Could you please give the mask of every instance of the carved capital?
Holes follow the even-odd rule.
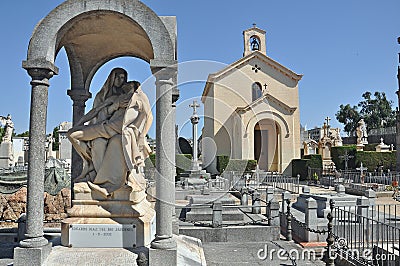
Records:
[[[161,62],[156,62],[152,60],[150,67],[153,74],[156,78],[156,83],[159,82],[165,82],[170,83],[172,86],[176,80],[177,70],[177,66],[176,64],[166,65],[156,64]]]
[[[82,104],[84,105],[87,100],[92,97],[92,94],[90,92],[83,89],[71,89],[67,91],[67,96],[68,94],[74,103],[75,104]]]
[[[192,124],[198,124],[199,120],[200,120],[199,116],[195,115],[192,115],[190,119]]]
[[[33,87],[34,86],[40,85],[49,86],[49,79],[53,77],[54,73],[54,72],[48,69],[38,68],[29,68],[31,69],[27,69],[29,75],[30,75],[32,79],[30,83]]]

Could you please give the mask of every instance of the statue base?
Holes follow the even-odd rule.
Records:
[[[112,197],[105,199],[98,199],[96,192],[91,189],[86,183],[76,183],[74,186],[75,200],[72,201],[72,208],[68,210],[68,218],[64,219],[61,224],[61,245],[69,247],[102,247],[106,248],[111,247],[138,247],[147,246],[151,243],[155,236],[155,230],[156,222],[154,210],[146,199],[144,191],[136,192],[132,192],[131,188],[126,186],[113,193]]]
[[[0,168],[8,169],[12,166],[13,160],[13,147],[12,142],[2,142],[4,143],[0,143]]]
[[[364,150],[364,146],[366,146],[362,143],[360,143],[356,145],[356,150],[359,151],[363,151]]]

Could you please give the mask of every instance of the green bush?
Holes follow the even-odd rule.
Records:
[[[246,171],[251,171],[256,169],[257,164],[257,160],[248,160],[247,162]]]
[[[298,175],[300,175],[300,180],[307,180],[308,174],[308,168],[318,169],[322,169],[322,156],[319,154],[309,154],[311,155],[307,155],[303,156],[303,159],[293,159],[292,162],[292,176],[294,177]]]
[[[191,167],[191,163],[192,155],[190,154],[176,154],[175,160],[176,168],[176,173],[178,177],[182,172],[183,172],[190,169]],[[145,167],[156,167],[156,156],[153,152],[145,161]]]
[[[375,147],[380,143],[370,143],[365,145],[364,146],[363,150],[366,151],[376,151]]]
[[[310,160],[311,159],[293,159],[292,162],[292,176],[295,176],[300,175],[300,180],[306,180],[308,175],[308,170],[307,165]]]
[[[176,154],[176,158],[175,156],[176,162],[175,160],[176,168],[176,175],[178,176],[183,172],[191,169],[191,165],[192,155],[190,154]]]
[[[331,150],[331,157],[333,162],[335,163],[336,169],[340,169],[344,170],[345,168],[345,161],[339,156],[344,156],[347,150],[347,154],[350,156],[353,156],[353,158],[350,158],[348,162],[348,169],[355,169],[356,155],[356,145],[346,145],[344,146],[340,146],[332,147]]]
[[[234,159],[230,159],[229,156],[225,155],[218,155],[217,158],[217,169],[219,173],[221,173],[225,171],[244,171],[248,172],[256,169],[257,161],[258,160],[248,160]]]
[[[217,171],[220,173],[222,173],[226,168],[229,162],[229,156],[225,155],[218,155],[217,158]]]
[[[303,156],[303,159],[309,160],[307,165],[305,166],[312,168],[316,168],[321,169],[322,167],[322,156],[319,154],[309,154],[311,155],[307,155]]]
[[[395,151],[389,152],[385,152],[365,151],[357,151],[356,154],[356,167],[359,167],[362,161],[364,167],[368,167],[367,171],[372,171],[376,170],[379,166],[383,166],[384,169],[389,169],[393,171],[395,170],[396,166],[396,153]]]

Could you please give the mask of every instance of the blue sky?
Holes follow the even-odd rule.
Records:
[[[382,91],[397,105],[395,94],[397,87],[396,73],[397,67],[397,54],[400,50],[397,39],[400,34],[400,21],[399,17],[400,1],[396,0],[373,1],[369,0],[347,0],[325,1],[316,0],[298,1],[258,1],[208,0],[198,1],[170,0],[166,1],[154,0],[144,0],[144,2],[159,15],[176,15],[178,24],[178,60],[182,65],[191,62],[189,69],[194,69],[199,65],[208,64],[195,74],[194,81],[181,86],[181,98],[178,103],[178,123],[181,129],[180,135],[191,136],[190,127],[187,122],[190,116],[188,105],[194,98],[199,101],[208,72],[213,72],[241,58],[243,51],[242,31],[250,27],[255,23],[267,32],[267,55],[297,73],[305,75],[299,84],[301,123],[309,128],[322,125],[324,118],[329,115],[332,119],[331,124],[335,127],[341,125],[333,118],[341,103],[357,104],[361,99],[362,93],[366,91]],[[36,24],[63,0],[21,0],[19,1],[3,1],[0,5],[2,11],[0,33],[2,37],[0,44],[0,76],[2,81],[0,103],[0,115],[12,114],[16,132],[20,133],[29,129],[30,92],[30,79],[25,70],[21,68],[21,62],[25,59],[30,36]],[[65,92],[70,88],[69,71],[64,51],[60,51],[55,64],[60,68],[60,74],[50,80],[47,130],[50,131],[61,122],[72,120],[72,102]],[[147,63],[129,58],[115,59],[102,67],[93,80],[91,90],[93,95],[99,90],[113,66],[123,66],[129,71],[129,79],[135,79],[143,82],[151,75]],[[88,108],[93,103],[89,99]]]

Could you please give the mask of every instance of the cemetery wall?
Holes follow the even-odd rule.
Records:
[[[382,141],[379,139],[383,138],[385,144],[389,145],[392,144],[396,147],[396,134],[394,133],[390,133],[388,134],[368,135],[368,143],[376,143],[376,145]],[[357,142],[357,137],[355,136],[350,136],[348,137],[342,137],[343,145],[347,145],[354,144],[354,146]]]
[[[25,186],[18,191],[12,194],[0,194],[0,221],[11,220],[17,220],[22,213],[26,213],[27,190]],[[64,188],[57,195],[53,196],[45,191],[44,196],[44,212],[46,221],[63,219],[67,217],[66,210],[71,206],[70,202],[71,196],[70,189]],[[10,226],[10,223],[0,223],[0,227],[5,226]]]

